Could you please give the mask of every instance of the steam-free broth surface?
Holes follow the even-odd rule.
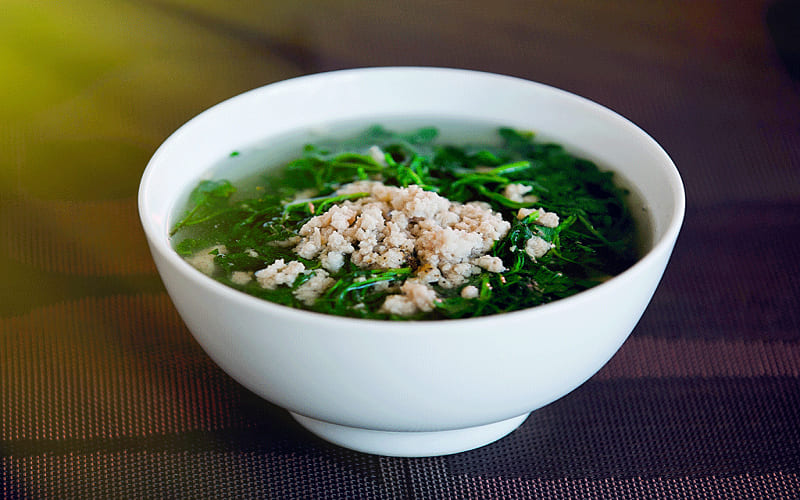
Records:
[[[537,141],[533,133],[482,124],[387,129],[379,124],[354,132],[351,124],[334,138],[297,135],[251,149],[233,152],[213,173],[212,178],[198,182],[171,233],[176,251],[202,272],[236,289],[283,305],[343,316],[386,319],[451,319],[495,314],[533,307],[579,293],[629,268],[638,258],[636,228],[624,189],[615,183],[614,174],[572,154],[558,144]]]

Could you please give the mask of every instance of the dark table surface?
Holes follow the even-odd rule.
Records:
[[[674,0],[608,2],[515,0],[441,2],[339,1],[280,2],[187,0],[54,1],[4,0],[0,6],[0,485],[6,498],[690,498],[800,498],[800,109],[800,9],[797,2]],[[390,65],[430,65],[478,69],[523,77],[564,88],[612,108],[641,126],[668,150],[686,181],[688,213],[673,258],[648,311],[621,350],[602,371],[569,395],[535,412],[514,434],[483,448],[452,456],[412,459],[379,457],[343,450],[308,435],[283,412],[239,386],[210,361],[180,321],[155,271],[137,218],[136,199],[139,178],[150,155],[175,128],[203,109],[243,91],[289,77],[341,68]]]

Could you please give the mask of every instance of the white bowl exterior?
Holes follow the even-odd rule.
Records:
[[[685,201],[680,176],[666,153],[644,132],[620,116],[592,102],[547,86],[505,76],[460,70],[429,68],[377,68],[341,71],[290,80],[245,93],[204,112],[173,134],[154,155],[143,177],[139,199],[142,222],[159,272],[176,307],[200,345],[229,375],[260,396],[296,413],[337,424],[392,431],[433,431],[480,425],[524,414],[566,394],[599,370],[623,343],[643,313],[663,273],[682,222]],[[643,197],[652,216],[653,248],[633,268],[602,285],[572,297],[524,311],[476,319],[408,323],[340,318],[295,310],[260,300],[219,284],[191,268],[170,247],[168,235],[179,194],[187,191],[213,164],[230,153],[276,135],[321,123],[385,117],[437,117],[486,121],[539,132],[622,174]]]

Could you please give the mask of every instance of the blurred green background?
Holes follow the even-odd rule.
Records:
[[[178,126],[203,109],[247,89],[301,73],[289,48],[290,56],[272,55],[252,26],[270,30],[271,36],[278,36],[292,14],[282,2],[149,2],[78,0],[69,2],[53,1],[4,0],[0,5],[0,193],[0,272],[5,283],[0,294],[0,315],[27,313],[34,307],[75,297],[160,289],[139,225],[135,202],[139,178],[153,150]]]

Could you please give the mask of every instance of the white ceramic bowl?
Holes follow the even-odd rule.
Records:
[[[491,442],[518,428],[530,412],[567,394],[599,370],[620,347],[642,315],[664,271],[682,223],[685,199],[681,179],[671,159],[651,137],[621,116],[584,98],[544,85],[512,77],[463,70],[430,68],[368,68],[317,74],[276,83],[239,95],[200,114],[171,135],[153,156],[144,173],[139,192],[139,212],[152,254],[172,301],[193,335],[213,360],[235,380],[267,400],[288,410],[300,424],[324,439],[355,450],[393,456],[431,456],[465,451]],[[196,271],[173,251],[167,235],[188,192],[209,168],[230,153],[290,131],[336,121],[401,117],[442,118],[485,121],[534,131],[620,173],[643,199],[650,243],[643,258],[629,270],[599,286],[560,301],[522,311],[472,319],[411,322],[376,321],[327,316],[272,304],[227,287]]]

